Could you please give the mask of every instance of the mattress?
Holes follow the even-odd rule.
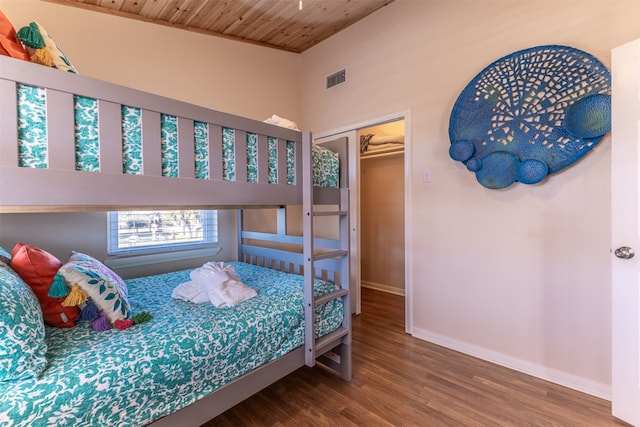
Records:
[[[185,407],[234,379],[304,344],[303,277],[234,261],[233,267],[244,283],[256,289],[258,296],[231,308],[216,308],[210,304],[197,304],[171,299],[171,292],[175,286],[189,280],[189,270],[127,280],[132,312],[148,311],[153,315],[153,320],[124,330],[92,331],[86,321],[70,329],[46,328],[47,354],[47,367],[40,378],[0,384],[0,425],[37,426],[63,425],[78,426],[102,425],[125,426],[144,425]],[[343,308],[341,300],[337,298],[315,308],[317,337],[337,329],[342,322]],[[316,279],[316,296],[334,290],[336,286]]]
[[[17,88],[19,167],[48,168],[46,100],[46,89],[19,84]],[[99,109],[97,99],[75,95],[74,102],[75,170],[100,173]],[[234,129],[222,127],[223,161],[221,165],[223,180],[234,181],[239,174],[244,173],[248,182],[258,182],[258,163],[257,134],[247,132],[245,140],[237,139]],[[122,165],[124,174],[143,175],[142,136],[142,112],[140,108],[121,105],[121,127],[123,158]],[[178,118],[172,115],[160,114],[162,176],[178,178]],[[338,188],[339,164],[338,154],[314,144],[312,152],[314,173],[314,186]],[[196,179],[209,179],[210,148],[209,143],[210,124],[196,121],[194,125],[194,174]],[[278,174],[286,174],[286,183],[292,186],[295,182],[295,144],[291,141],[286,142],[287,165],[285,171],[277,171],[277,142],[275,138],[268,137],[268,184],[278,183]],[[247,171],[237,171],[235,159],[235,144],[246,144]]]

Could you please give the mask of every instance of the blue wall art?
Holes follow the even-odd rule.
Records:
[[[452,110],[449,127],[450,147],[449,154],[452,159],[464,163],[467,169],[475,174],[478,182],[486,188],[499,189],[507,187],[517,181],[526,184],[535,184],[579,160],[595,146],[611,128],[610,73],[602,63],[588,53],[566,46],[550,45],[531,48],[513,53],[492,63],[477,75],[460,94]]]

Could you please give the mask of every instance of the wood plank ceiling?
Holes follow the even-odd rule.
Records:
[[[256,44],[298,53],[302,52],[390,3],[395,0],[45,0],[51,2],[103,12],[145,21]]]

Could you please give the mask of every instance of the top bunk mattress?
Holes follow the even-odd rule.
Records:
[[[216,308],[210,304],[198,304],[172,299],[171,293],[176,286],[189,280],[189,271],[180,271],[161,275],[126,280],[132,312],[148,311],[154,316],[150,322],[139,324],[125,330],[92,331],[87,321],[81,321],[75,327],[66,330],[46,326],[47,366],[39,378],[0,383],[0,425],[25,426],[47,426],[54,425],[93,426],[97,425],[130,426],[144,425],[183,408],[214,391],[221,386],[289,352],[304,344],[303,277],[239,262],[232,262],[235,271],[246,285],[256,289],[258,295],[231,308]],[[340,327],[343,315],[342,303],[338,298],[316,307],[317,336],[321,336]],[[316,296],[336,289],[335,285],[316,279]]]

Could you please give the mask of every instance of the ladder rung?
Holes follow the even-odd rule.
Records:
[[[329,350],[339,343],[336,343],[335,341],[345,336],[349,333],[349,329],[341,326],[336,330],[321,337],[315,341],[315,351],[317,355],[322,354]]]
[[[316,216],[345,216],[349,213],[347,211],[339,210],[337,211],[313,211],[313,215]]]
[[[333,291],[315,298],[314,299],[314,305],[317,306],[331,300],[341,298],[349,293],[347,289],[339,289],[334,291]]]
[[[313,260],[318,260],[330,258],[335,258],[345,256],[349,254],[348,250],[333,250],[335,251],[330,251],[318,253],[313,255]]]

